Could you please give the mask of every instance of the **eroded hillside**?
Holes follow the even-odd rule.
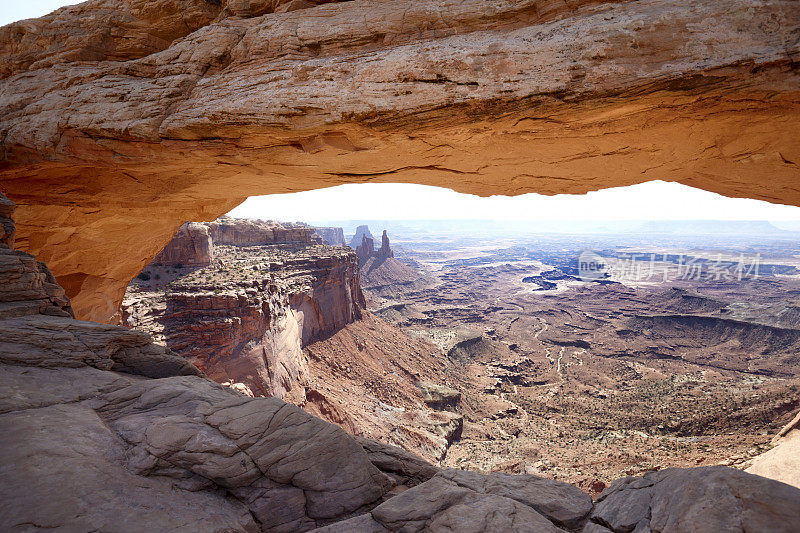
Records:
[[[274,396],[298,405],[309,412],[334,423],[354,434],[397,445],[435,462],[443,459],[449,446],[461,435],[462,417],[453,406],[433,406],[425,400],[425,385],[443,385],[448,363],[439,349],[428,341],[410,337],[397,328],[367,312],[361,285],[361,272],[382,272],[385,279],[400,268],[407,275],[415,271],[393,259],[387,237],[381,250],[358,254],[348,247],[323,245],[316,229],[302,225],[223,218],[211,223],[186,223],[146,269],[136,277],[127,291],[122,310],[126,326],[150,333],[160,343],[197,366],[212,379],[252,396]]]

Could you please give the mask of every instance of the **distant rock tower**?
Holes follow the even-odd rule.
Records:
[[[375,258],[378,260],[383,260],[394,257],[386,230],[382,232],[382,242],[381,247],[376,251],[374,247],[374,240],[371,235],[367,226],[360,226],[359,230],[365,229],[361,233],[361,243],[355,248],[360,266],[367,262],[370,258]]]
[[[361,225],[357,227],[356,232],[350,242],[350,246],[355,249],[362,244],[364,236],[374,241],[374,238],[369,229],[368,225]]]
[[[366,236],[366,234],[362,234],[362,241],[360,245],[356,247],[356,254],[360,265],[364,264],[369,258],[375,254],[374,245],[374,240],[371,238]]]
[[[393,257],[393,252],[390,247],[388,235],[386,230],[383,230],[382,237],[382,243],[381,247],[377,252],[377,257],[385,259],[386,258]]]

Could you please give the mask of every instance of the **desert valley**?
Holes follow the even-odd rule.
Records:
[[[146,331],[172,351],[187,358],[214,379],[254,396],[277,396],[356,435],[396,445],[441,466],[485,472],[526,473],[570,482],[596,496],[616,478],[677,466],[730,465],[743,469],[770,447],[771,438],[800,411],[800,257],[798,234],[759,222],[629,222],[616,229],[585,223],[591,232],[558,233],[553,224],[533,222],[447,221],[374,222],[344,228],[223,218],[210,224],[185,224],[173,240],[130,285],[123,306],[125,325]],[[607,264],[596,280],[580,269],[579,261],[591,252]],[[384,229],[378,248],[371,228],[390,227],[392,240]]]

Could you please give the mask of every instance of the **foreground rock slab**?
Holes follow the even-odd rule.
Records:
[[[0,381],[4,392],[0,402],[3,498],[0,529],[11,530],[25,524],[81,530],[127,531],[144,529],[196,531],[226,529],[234,531],[300,531],[346,516],[380,499],[395,484],[372,463],[363,448],[342,430],[275,398],[248,398],[199,376],[178,376],[149,379],[141,377],[131,349],[117,343],[117,349],[125,353],[127,373],[105,370],[116,357],[103,357],[120,333],[107,330],[93,333],[110,341],[83,349],[95,357],[64,358],[60,367],[54,358],[44,358],[33,344],[26,360],[15,344],[0,343]],[[48,331],[54,344],[66,338],[82,323],[68,318],[46,317],[34,327]],[[33,318],[0,321],[4,332],[17,327],[33,327]],[[150,373],[152,356],[145,347],[140,354],[145,373]],[[184,359],[162,354],[163,359],[173,358],[176,371],[186,367]]]
[[[752,465],[746,471],[754,474],[783,482],[791,485],[800,488],[800,411],[794,419],[783,428],[773,440],[775,447],[753,459]]]
[[[610,531],[617,533],[657,531],[730,532],[765,531],[790,533],[797,531],[800,514],[800,494],[795,488],[783,483],[722,466],[688,469],[673,468],[647,474],[641,477],[630,477],[617,480],[599,496],[584,533],[600,533]]]
[[[378,506],[369,514],[325,527],[317,531],[329,533],[352,531],[378,532],[393,531],[442,531],[482,532],[495,531],[556,532],[579,527],[592,509],[592,499],[576,487],[569,484],[528,475],[512,475],[500,473],[485,475],[473,472],[445,469],[430,480],[400,494]]]

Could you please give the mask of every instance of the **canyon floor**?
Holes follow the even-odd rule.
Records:
[[[423,273],[420,281],[366,290],[370,310],[407,332],[437,344],[450,363],[445,381],[462,393],[461,410],[465,418],[461,438],[449,447],[443,465],[485,471],[527,472],[572,482],[595,495],[614,478],[668,467],[721,464],[748,467],[751,457],[769,448],[771,436],[790,420],[800,405],[800,361],[798,357],[800,285],[796,240],[717,236],[691,237],[629,235],[486,234],[472,236],[457,232],[429,231],[409,224],[396,228],[396,255]],[[622,266],[638,267],[638,278],[620,270],[602,283],[587,283],[567,274],[587,248],[617,259],[639,253],[639,261]],[[743,254],[750,276],[736,274],[737,262],[717,259],[723,253]],[[672,255],[681,255],[696,269],[679,271]]]
[[[284,398],[354,434],[400,446],[439,465],[486,472],[526,473],[574,483],[595,497],[614,479],[675,466],[728,465],[746,469],[752,458],[770,448],[770,439],[800,408],[800,278],[797,242],[790,239],[721,235],[690,238],[631,234],[572,235],[490,232],[482,235],[406,224],[391,230],[396,258],[370,258],[360,268],[367,308],[360,319],[303,341],[305,375]],[[149,266],[150,280],[134,280],[125,299],[126,314],[169,347],[162,330],[175,324],[163,318],[166,294],[200,284],[218,293],[268,270],[302,293],[314,284],[296,257],[344,258],[347,248],[308,243],[288,246],[215,246],[218,261],[210,268]],[[573,270],[584,250],[597,250],[614,268],[597,282],[582,281]]]

